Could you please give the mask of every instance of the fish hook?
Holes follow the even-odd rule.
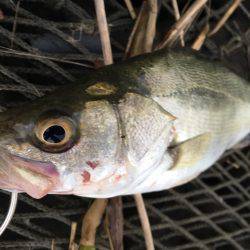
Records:
[[[6,229],[10,222],[15,212],[16,207],[18,198],[18,193],[14,191],[11,194],[11,198],[8,212],[4,221],[0,227],[0,237]]]

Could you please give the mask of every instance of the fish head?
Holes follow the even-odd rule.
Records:
[[[18,108],[8,110],[0,114],[0,188],[10,190],[14,190],[23,191],[36,198],[40,198],[49,193],[74,193],[78,190],[86,190],[91,186],[90,183],[95,183],[111,176],[114,172],[114,165],[117,160],[116,156],[119,142],[119,130],[115,112],[111,104],[105,100],[94,100],[87,95],[80,89],[66,90],[67,94],[62,97],[57,97],[53,94]]]
[[[81,87],[65,88],[62,95],[58,97],[58,92],[39,99],[20,107],[6,111],[0,114],[0,189],[15,190],[26,193],[35,198],[40,198],[48,194],[72,194],[90,197],[109,197],[126,193],[126,189],[132,188],[132,184],[140,181],[145,174],[149,175],[154,169],[155,164],[158,163],[164,153],[171,134],[173,117],[166,113],[150,99],[131,93],[125,94],[120,100],[115,103],[108,98],[99,95],[103,88],[91,88],[98,95],[94,96],[81,89]]]

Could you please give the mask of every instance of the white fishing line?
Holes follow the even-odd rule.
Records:
[[[0,236],[1,236],[8,226],[13,217],[13,216],[15,212],[16,207],[18,198],[18,193],[15,191],[14,190],[11,194],[11,198],[8,212],[4,221],[0,227]]]

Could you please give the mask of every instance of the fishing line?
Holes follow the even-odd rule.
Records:
[[[4,221],[0,227],[0,236],[1,236],[8,226],[13,217],[13,216],[15,212],[16,207],[18,198],[18,193],[15,191],[14,190],[11,194],[11,198],[9,207],[8,212]]]

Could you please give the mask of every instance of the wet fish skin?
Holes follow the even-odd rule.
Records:
[[[0,188],[24,191],[36,198],[40,198],[48,193],[65,194],[72,194],[89,197],[106,197],[167,189],[184,183],[196,177],[214,163],[226,149],[230,148],[250,132],[250,84],[219,64],[205,59],[197,54],[183,50],[175,51],[160,50],[154,53],[133,58],[125,62],[103,68],[71,85],[60,88],[58,96],[58,90],[46,96],[18,108],[9,110],[0,114]],[[66,117],[75,128],[71,148],[59,153],[51,153],[45,150],[34,134],[34,129],[39,120]],[[21,161],[10,169],[5,167],[10,165],[8,154],[12,154],[28,160],[43,162],[50,165],[54,175],[33,172],[34,168],[21,172],[22,165]],[[30,170],[34,176],[34,180],[39,179],[41,183],[48,183],[44,180],[53,180],[54,176],[59,176],[59,180],[49,182],[49,190],[45,187],[35,193],[31,190],[25,190],[24,180],[18,185],[18,177],[29,182]]]

